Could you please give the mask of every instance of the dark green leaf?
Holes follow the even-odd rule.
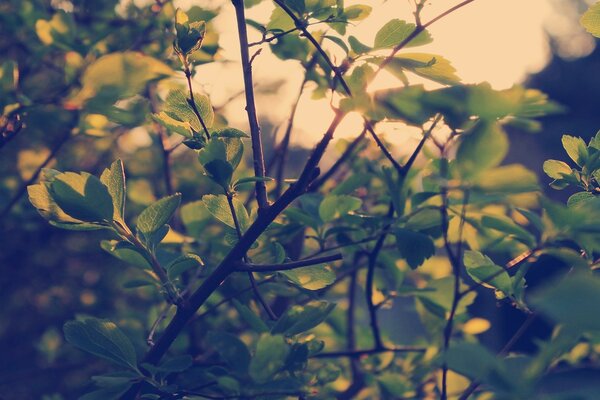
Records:
[[[423,264],[425,260],[429,258],[435,254],[435,247],[431,238],[425,234],[401,228],[397,228],[394,232],[396,239],[396,244],[399,251],[402,256],[413,270]]]
[[[334,282],[336,278],[335,274],[329,266],[325,265],[316,265],[314,266],[310,266],[280,272],[284,275],[292,282],[302,288],[309,290],[318,290],[328,286]]]
[[[258,342],[256,352],[249,365],[249,373],[253,380],[258,383],[265,383],[275,375],[285,364],[289,352],[289,348],[282,335],[276,335],[262,334]]]
[[[496,123],[479,122],[470,132],[463,134],[456,155],[456,164],[464,177],[471,178],[490,168],[497,166],[504,158],[508,151],[508,139],[506,135]]]
[[[467,272],[476,283],[483,283],[484,286],[495,288],[503,292],[508,296],[512,295],[512,282],[510,277],[507,272],[503,270],[503,268],[497,265],[488,257],[478,252],[469,250],[465,252],[463,261]]]
[[[83,172],[79,174],[70,172],[60,174],[55,177],[50,186],[50,191],[55,202],[63,211],[72,217],[87,222],[112,222],[114,211],[112,199],[107,187],[96,177],[87,173]]]
[[[181,200],[181,194],[177,193],[173,195],[165,197],[152,204],[142,211],[136,220],[137,231],[147,236],[157,231],[165,225],[170,219],[180,204]]]
[[[573,329],[584,331],[600,331],[600,315],[597,310],[600,305],[600,279],[585,273],[578,273],[580,274],[570,275],[559,281],[548,284],[542,289],[535,293],[531,301],[534,306],[542,313],[558,323],[563,324]]]
[[[105,169],[100,178],[100,181],[106,186],[111,197],[114,208],[114,212],[113,219],[117,221],[124,222],[124,212],[126,191],[124,170],[122,160],[115,160],[108,169]]]
[[[229,333],[219,331],[221,332],[209,332],[207,336],[208,344],[212,347],[214,351],[218,352],[220,356],[228,365],[231,368],[238,373],[244,374],[248,371],[248,367],[250,363],[250,354],[245,344],[235,336]]]
[[[384,25],[377,33],[375,38],[374,47],[376,49],[391,48],[396,46],[408,38],[416,29],[416,25],[397,19],[393,19]],[[424,45],[432,42],[432,38],[427,31],[422,31],[404,47],[412,47]]]
[[[69,321],[63,327],[66,340],[71,344],[83,350],[100,357],[132,370],[137,371],[137,357],[133,345],[124,333],[113,323],[107,320],[103,320],[94,318],[86,318],[81,320]]]
[[[293,336],[307,331],[317,326],[323,322],[335,307],[335,304],[324,301],[313,302],[303,306],[296,305],[288,309],[285,314],[281,316],[271,330],[271,334],[283,334],[289,336]]]

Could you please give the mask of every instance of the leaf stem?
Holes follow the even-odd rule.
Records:
[[[208,129],[198,109],[195,101],[192,83],[192,72],[189,65],[187,61],[184,60],[184,72],[186,77],[190,99],[188,99],[188,102],[199,121],[203,129],[207,139],[210,140],[210,134]]]

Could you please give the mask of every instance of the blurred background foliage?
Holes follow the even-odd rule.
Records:
[[[148,314],[143,295],[123,290],[123,284],[133,278],[130,272],[122,273],[117,262],[97,245],[103,234],[62,231],[48,225],[27,201],[24,188],[40,164],[61,170],[82,170],[97,175],[113,160],[119,158],[126,160],[128,179],[128,208],[134,214],[167,193],[163,173],[161,137],[139,126],[148,123],[153,95],[139,96],[108,109],[106,105],[123,94],[113,92],[112,86],[123,80],[135,91],[136,79],[144,83],[178,67],[178,61],[172,57],[172,26],[174,7],[160,2],[137,6],[137,2],[120,4],[114,0],[3,0],[0,4],[0,99],[2,136],[0,142],[0,286],[2,305],[0,309],[0,392],[8,399],[37,399],[57,393],[80,394],[89,376],[104,369],[70,346],[63,346],[62,324],[76,315],[120,316],[126,321],[128,313]],[[600,90],[600,48],[584,55],[569,53],[560,38],[549,34],[553,55],[547,66],[527,79],[526,86],[540,89],[567,109],[564,114],[542,118],[543,130],[540,134],[514,136],[507,162],[519,162],[540,173],[540,180],[546,183],[550,180],[541,173],[543,159],[563,157],[559,137],[567,132],[589,140],[600,125],[596,99]],[[94,75],[81,77],[81,66],[105,54],[139,50],[164,62],[149,70],[137,68],[133,58],[124,76],[113,76],[101,70]],[[202,177],[193,153],[175,150],[173,168],[174,184],[183,194],[183,204],[198,199],[210,183]],[[480,336],[491,348],[498,348],[511,336],[521,317],[505,305],[498,314],[494,301],[480,302],[476,312],[495,322],[503,319],[504,332]],[[188,14],[209,21],[209,35],[194,60],[199,64],[219,58],[218,30],[210,28],[213,12],[194,6]],[[550,331],[542,322],[518,346],[526,350],[537,337],[547,337]],[[96,85],[104,81],[102,93],[80,110],[78,106],[86,97],[86,85]],[[577,15],[574,9],[585,7],[585,2],[556,1],[557,13]],[[302,161],[306,150],[295,147],[289,158],[292,170]],[[265,118],[261,123],[267,136],[273,129],[273,122]],[[566,199],[564,193],[548,190],[548,196]],[[269,95],[274,88],[259,86],[257,90]],[[154,310],[147,317],[150,321],[159,311]],[[225,124],[223,113],[218,115],[220,124]],[[266,136],[267,155],[272,153]],[[559,267],[555,262],[543,270]],[[390,324],[383,310],[381,319]],[[127,326],[134,333],[137,327]]]

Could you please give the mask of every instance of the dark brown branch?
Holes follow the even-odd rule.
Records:
[[[355,322],[356,300],[357,280],[358,271],[354,271],[351,275],[348,290],[348,304],[346,328],[346,350],[349,352],[355,351],[356,347]],[[338,400],[342,400],[355,398],[364,386],[365,382],[363,373],[360,369],[360,365],[359,360],[355,358],[350,358],[351,376],[351,384],[346,390],[337,396]],[[359,256],[355,256],[355,265],[358,260]]]
[[[257,118],[252,75],[252,68],[249,56],[248,41],[245,12],[244,4],[244,0],[232,0],[235,9],[238,31],[242,64],[245,89],[246,105],[250,130],[253,154],[253,163],[255,176],[260,178],[265,177],[265,165],[260,128]],[[256,196],[259,209],[259,213],[264,212],[269,206],[265,181],[259,180],[255,185]]]
[[[266,312],[270,319],[275,320],[277,319],[275,314],[270,307],[262,295],[256,283],[256,281],[252,271],[248,271],[248,276],[251,287],[258,301]],[[232,217],[237,235],[238,239],[242,238],[242,233],[241,229],[233,201],[233,197],[230,193],[226,193],[226,196]],[[245,253],[242,258],[246,264],[250,261]]]
[[[309,191],[314,192],[316,191],[334,175],[345,162],[354,154],[355,150],[362,141],[366,135],[366,129],[364,129],[359,136],[356,137],[347,147],[342,154],[330,168],[316,180],[310,185]]]
[[[269,272],[273,272],[289,270],[331,262],[344,259],[341,253],[331,255],[315,258],[299,260],[281,264],[253,264],[249,263],[243,264],[237,267],[237,271],[248,271],[264,273]]]
[[[308,186],[318,173],[318,165],[336,129],[341,122],[345,114],[338,111],[321,141],[317,144],[305,166],[298,180],[288,188],[278,200],[259,216],[211,274],[204,281],[201,285],[190,297],[185,305],[178,308],[175,315],[155,345],[145,356],[143,361],[156,364],[168,350],[171,345],[197,311],[210,296],[235,269],[241,259],[255,241],[291,202],[306,192]]]
[[[365,118],[365,127],[371,135],[380,149],[384,155],[391,163],[394,168],[398,172],[399,176],[402,176],[403,172],[402,166],[396,161],[384,144],[375,132],[371,123]]]
[[[424,347],[410,346],[399,346],[391,348],[377,348],[365,350],[341,351],[337,351],[314,354],[311,358],[339,358],[343,357],[350,358],[359,358],[365,356],[372,355],[389,352],[397,353],[412,352],[424,352],[428,349]]]
[[[454,279],[453,292],[453,298],[450,312],[443,333],[443,350],[445,354],[448,351],[453,331],[454,318],[455,318],[459,303],[461,299],[460,290],[461,257],[453,253],[448,236],[448,229],[449,225],[448,220],[448,198],[447,187],[442,187],[442,205],[440,209],[442,224],[443,242],[451,264]],[[448,366],[445,360],[442,366],[442,383],[441,400],[447,400],[447,384]]]
[[[377,260],[387,236],[388,231],[392,224],[387,224],[384,228],[384,233],[381,234],[369,256],[369,261],[366,280],[366,301],[369,314],[369,320],[375,348],[384,348],[377,317],[377,307],[373,302],[374,280],[375,269],[377,264]],[[394,213],[394,207],[392,203],[390,203],[386,218],[391,218]]]
[[[402,172],[401,176],[406,177],[406,176],[416,160],[423,147],[425,143],[431,135],[434,129],[437,124],[441,119],[441,115],[437,115],[432,124],[428,130],[424,134],[421,140],[407,161],[402,168]]]

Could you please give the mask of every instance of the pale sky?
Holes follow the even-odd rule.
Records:
[[[547,62],[549,54],[545,28],[560,32],[568,29],[564,15],[557,15],[556,9],[552,7],[553,0],[477,0],[432,25],[429,30],[434,40],[432,44],[408,50],[412,52],[437,53],[450,60],[464,83],[490,82],[497,89],[507,88],[522,81],[527,74],[540,70]],[[212,6],[223,3],[223,11],[214,22],[221,35],[222,56],[233,63],[216,63],[201,67],[196,78],[198,87],[209,93],[215,105],[219,105],[232,94],[243,88],[234,12],[230,2],[207,0],[205,4]],[[260,85],[280,81],[278,94],[273,96],[260,96],[257,103],[259,115],[270,119],[276,125],[285,123],[302,78],[302,70],[297,61],[283,62],[270,54],[267,44],[253,64],[255,81]],[[378,28],[391,19],[398,18],[413,22],[411,0],[368,1],[364,0],[358,3],[373,5],[373,12],[370,17],[349,28],[348,33],[356,36],[364,43],[371,44]],[[327,102],[310,100],[310,96],[303,96],[296,118],[295,142],[310,146],[319,138],[332,118]],[[243,99],[241,98],[228,106],[226,113],[231,125],[244,129],[247,125]],[[422,15],[422,20],[427,21],[460,1],[454,0],[431,0]],[[344,122],[337,137],[353,137],[361,128],[360,117],[351,115]],[[273,7],[271,2],[266,1],[248,11],[248,17],[266,23]],[[375,88],[400,84],[381,73],[379,81],[374,83]],[[594,46],[585,38],[582,43],[577,43],[583,53],[587,52],[584,47]],[[249,28],[250,40],[260,40],[260,35],[253,29]],[[346,0],[346,6],[357,2]],[[333,54],[338,50],[332,45]]]

